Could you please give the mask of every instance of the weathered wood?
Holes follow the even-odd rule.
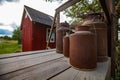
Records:
[[[109,9],[107,4],[107,0],[99,0],[100,3],[102,7],[103,11],[104,11],[107,18],[109,24],[111,22],[110,18]]]
[[[9,63],[5,62],[5,64],[3,59],[1,63],[3,62],[3,64],[0,64],[0,75],[1,75],[12,72],[13,71],[14,71],[25,68],[35,65],[46,62],[52,60],[63,57],[63,55],[61,54],[56,54],[54,51],[53,53],[46,55],[41,56],[37,56],[32,58],[32,55],[31,58],[25,59],[24,57],[22,60],[22,58],[18,60],[16,59],[10,60],[13,62],[7,62]]]
[[[6,58],[6,57],[0,59],[0,80],[110,80],[110,68],[111,66],[110,61],[110,57],[108,61],[99,63],[97,65],[97,69],[93,71],[83,71],[76,69],[72,67],[72,69],[69,63],[69,59],[64,57],[63,54],[58,54],[54,51],[49,51],[51,52],[44,52],[39,54],[31,55],[18,56],[12,57],[6,56],[10,58]]]
[[[15,62],[23,60],[33,59],[34,58],[47,56],[53,54],[55,54],[55,50],[54,52],[50,52],[42,53],[31,55],[27,55],[15,57],[9,58],[0,59],[0,65],[4,64],[3,65],[6,63],[6,64],[9,63]]]
[[[110,59],[106,62],[102,62],[97,64],[97,66],[96,70],[92,71],[84,71],[78,70],[74,68],[69,69],[57,76],[49,80],[110,80],[110,74],[111,60]]]
[[[53,22],[51,26],[49,37],[47,41],[47,46],[46,46],[48,49],[50,40],[54,27],[55,27],[56,16],[57,18],[57,27],[59,24],[60,11],[62,11],[71,6],[75,4],[80,1],[82,0],[70,0],[68,1],[59,7],[57,8],[55,13]]]
[[[57,76],[52,78],[52,79],[49,80],[74,80],[74,79],[79,72],[79,71],[73,68],[71,68],[69,69]]]
[[[77,3],[78,2],[82,1],[80,0],[68,0],[68,1],[56,9],[56,13],[60,13],[59,12],[64,10],[69,7]]]
[[[60,26],[59,27],[60,22],[60,13],[58,13],[56,19],[56,31]]]
[[[115,9],[114,5],[115,7],[115,1],[113,0],[109,0],[109,3],[108,0],[99,0],[106,15],[108,22],[108,50],[109,56],[113,57],[111,59],[111,65],[112,69],[111,67],[111,73],[114,78],[115,76],[115,42],[116,44],[115,35],[115,27],[116,29],[115,24],[114,20],[115,21],[114,15]]]
[[[106,80],[106,76],[108,75],[108,71],[110,70],[111,64],[109,63],[111,63],[110,59],[106,62],[98,63],[97,65],[97,69],[94,71],[79,71],[78,75],[75,77],[75,80],[80,80],[78,79],[85,80]],[[108,78],[107,80],[109,80]],[[110,78],[110,75],[109,76]]]
[[[115,1],[114,0],[110,0],[109,2],[109,6],[108,4],[110,10],[109,13],[110,13],[111,21],[111,26],[110,24],[111,32],[111,76],[114,77],[115,77],[115,54],[116,40],[116,33],[115,35],[116,31],[116,25],[115,27],[116,23],[115,21],[116,21],[114,16],[115,8]]]
[[[109,11],[110,13],[109,8],[107,2],[107,0],[99,0],[104,12],[105,12],[105,15],[107,19],[107,31],[108,29],[107,34],[107,38],[108,52],[108,56],[111,56],[111,51],[112,47],[111,40],[111,19],[110,15]]]
[[[0,79],[5,80],[24,80],[22,79],[27,80],[45,80],[52,76],[53,76],[59,73],[60,72],[61,72],[65,69],[69,68],[70,66],[68,64],[68,59],[62,58],[57,59],[53,60],[40,64],[27,68],[20,70],[7,74],[0,76]]]
[[[48,50],[43,50],[33,51],[23,52],[11,54],[0,54],[0,59],[10,58],[22,56],[33,55],[43,53],[52,52],[50,51],[55,51],[55,49],[50,49]]]
[[[49,67],[47,64],[46,67],[44,65],[43,68],[41,66],[38,71],[36,71],[38,70],[34,71],[33,75],[34,74],[33,76],[29,76],[24,79],[27,80],[46,80],[50,77],[62,72],[66,69],[67,69],[71,66],[70,65],[69,66],[65,60],[61,60],[55,63],[55,62],[49,64]],[[40,68],[41,68],[41,69],[40,70]]]
[[[55,24],[57,13],[55,13],[53,21],[51,27],[49,37],[47,41],[47,46],[46,46],[48,49],[50,41],[53,31],[54,27],[55,29]]]

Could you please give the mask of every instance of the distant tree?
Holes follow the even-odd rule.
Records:
[[[117,5],[120,1],[120,0],[115,0],[115,5]]]
[[[17,27],[13,32],[12,39],[14,40],[18,40],[18,44],[21,44],[21,32],[20,27]]]
[[[116,9],[115,14],[117,16],[115,17],[120,18],[120,0],[116,0],[116,3],[115,6],[116,4],[115,11]]]
[[[74,24],[74,23],[78,23],[78,22],[82,21],[82,18],[78,18],[78,15],[82,15],[91,13],[95,13],[102,12],[102,8],[99,2],[99,0],[81,0],[81,1],[74,5],[65,10],[65,12],[64,12],[67,17],[71,17],[72,19],[70,22]]]
[[[11,37],[10,37],[6,35],[3,37],[2,38],[6,40],[11,40]]]
[[[3,39],[3,36],[0,36],[0,39]]]

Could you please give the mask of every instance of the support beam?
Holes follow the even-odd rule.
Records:
[[[55,13],[52,25],[51,26],[49,37],[47,41],[47,45],[46,47],[48,50],[49,46],[49,45],[51,37],[53,30],[55,27],[55,23],[57,14]]]
[[[115,1],[113,0],[109,0],[109,5],[108,5],[110,10],[109,13],[110,13],[111,21],[111,26],[110,24],[111,30],[111,76],[114,77],[115,77],[115,53],[116,39],[116,19],[114,15],[115,9]]]
[[[106,17],[108,21],[108,23],[112,22],[110,21],[110,17],[109,10],[107,5],[106,0],[99,0],[100,3],[104,12],[105,12]]]
[[[60,13],[57,13],[56,22],[56,31],[59,27],[60,21]]]
[[[82,1],[80,0],[68,0],[68,1],[56,9],[56,13],[60,13],[58,12],[62,11],[75,4],[78,2]]]
[[[109,3],[108,0],[99,0],[103,9],[103,11],[104,11],[107,18],[108,24],[108,53],[110,57],[111,55],[111,76],[114,77],[115,77],[115,41],[116,41],[114,37],[116,36],[114,35],[115,33],[115,27],[114,23],[115,19],[113,15],[115,8],[114,9],[115,4],[114,6],[114,0],[109,0]]]
[[[59,16],[61,10],[62,11],[71,6],[77,3],[78,2],[82,1],[80,0],[70,0],[68,1],[56,9],[56,11],[52,25],[50,31],[49,37],[47,43],[47,49],[48,49],[50,41],[51,36],[54,28],[55,26],[56,21],[55,23],[56,19],[57,16]],[[58,17],[57,20],[57,27],[59,24],[59,19],[58,21],[59,17]]]

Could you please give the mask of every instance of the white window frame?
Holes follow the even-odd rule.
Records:
[[[54,43],[55,41],[55,33],[54,30],[51,36],[50,43]],[[49,37],[50,29],[50,28],[47,28],[46,31],[46,43]],[[49,31],[49,32],[48,33],[48,31]],[[52,41],[52,39],[53,39],[53,40]]]

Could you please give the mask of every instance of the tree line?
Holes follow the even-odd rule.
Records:
[[[17,40],[19,45],[20,43],[21,45],[21,41],[22,37],[20,27],[17,27],[13,32],[12,37],[6,36],[8,35],[2,36],[1,35],[0,39],[11,40]]]

